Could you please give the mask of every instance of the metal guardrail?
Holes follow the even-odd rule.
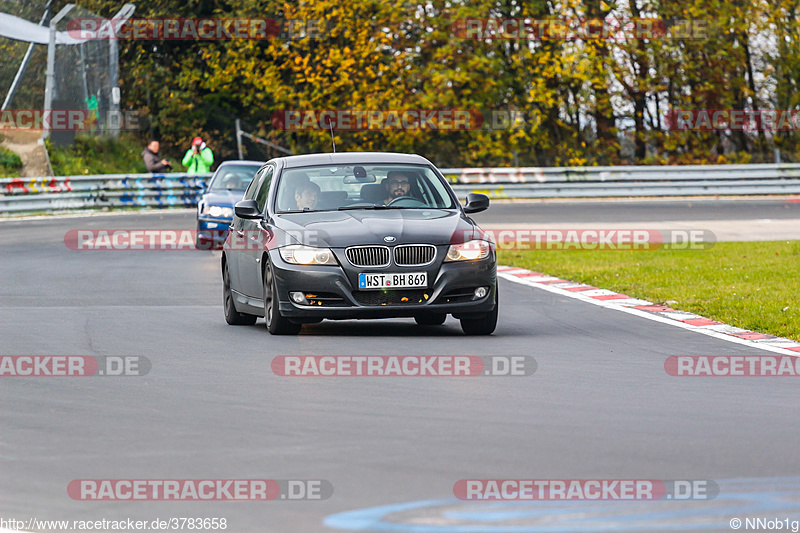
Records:
[[[633,166],[613,167],[489,168],[442,169],[442,173],[450,179],[459,194],[475,191],[497,198],[606,197],[742,195],[800,194],[800,164],[760,164],[752,165]]]
[[[140,207],[194,207],[199,200],[211,174],[195,174],[176,173],[172,174],[126,174],[37,178],[0,178],[0,213],[11,213],[101,208]]]
[[[800,164],[761,164],[753,165],[635,166],[612,167],[490,168],[442,169],[460,197],[469,192],[482,192],[496,198],[612,197],[800,194]],[[176,173],[172,174],[126,174],[45,178],[0,178],[0,213],[8,214],[37,211],[56,211],[76,209],[132,207],[192,207],[196,205],[211,174],[193,175]]]

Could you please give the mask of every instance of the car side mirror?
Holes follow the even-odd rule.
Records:
[[[261,213],[255,200],[251,199],[247,199],[239,201],[235,204],[234,209],[236,216],[243,219],[257,219],[261,218]]]
[[[466,198],[466,204],[464,208],[465,213],[469,214],[481,212],[488,208],[490,202],[488,196],[478,193],[469,193]]]

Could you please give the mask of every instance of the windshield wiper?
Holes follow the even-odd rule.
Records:
[[[337,209],[340,210],[346,210],[367,209],[386,209],[390,207],[382,204],[374,204],[372,205],[354,205],[342,206]]]

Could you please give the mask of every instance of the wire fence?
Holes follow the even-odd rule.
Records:
[[[13,109],[37,109],[43,106],[44,99],[47,52],[46,46],[40,45],[33,45],[28,64],[12,99],[6,107]],[[3,59],[0,63],[0,101],[4,101],[11,87],[20,66],[29,48],[29,43],[16,40],[0,35],[0,55]],[[15,16],[36,24],[40,23],[45,11],[45,5],[31,2],[12,0],[0,0],[0,12]]]
[[[114,89],[117,85],[117,44],[111,39],[80,39],[73,28],[80,27],[76,22],[83,19],[99,19],[98,15],[78,6],[73,6],[56,24],[58,39],[54,48],[51,104],[49,109],[56,111],[81,111],[81,127],[51,128],[53,141],[58,144],[69,144],[79,130],[81,134],[96,135],[112,132],[119,120],[118,114],[111,115],[115,99]],[[19,0],[0,0],[0,16],[4,17],[7,29],[16,39],[0,33],[0,98],[4,103],[4,110],[15,111],[21,110],[45,113],[45,100],[50,22],[55,17],[51,5]],[[41,29],[29,29],[23,22],[37,24]],[[13,30],[14,23],[19,23],[20,30]]]

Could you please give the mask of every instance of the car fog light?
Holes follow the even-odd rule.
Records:
[[[297,304],[308,304],[307,300],[302,292],[292,292],[291,291],[290,296],[293,302]]]
[[[485,287],[479,287],[474,290],[474,299],[480,299],[486,296],[488,292],[487,288]]]

